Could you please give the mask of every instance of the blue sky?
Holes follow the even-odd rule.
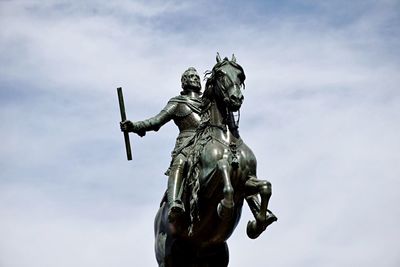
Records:
[[[180,89],[180,74],[190,66],[195,66],[201,74],[213,67],[217,50],[223,56],[235,55],[247,74],[245,99],[241,114],[241,136],[258,157],[258,177],[272,181],[274,191],[269,205],[280,219],[255,241],[247,238],[245,228],[251,214],[246,206],[243,210],[242,220],[230,240],[231,266],[398,266],[400,262],[398,242],[400,217],[398,187],[400,183],[400,130],[399,55],[400,3],[394,0],[374,1],[300,1],[203,1],[121,1],[114,3],[91,1],[0,1],[0,136],[2,143],[0,156],[0,266],[14,267],[73,266],[156,266],[153,250],[153,219],[167,182],[164,172],[168,166],[177,131],[173,124],[166,125],[157,134],[149,133],[144,139],[131,135],[134,161],[126,162],[122,135],[119,130],[119,111],[115,88],[123,86],[128,119],[139,120],[155,115]]]

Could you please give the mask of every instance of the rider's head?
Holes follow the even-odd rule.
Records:
[[[182,74],[181,81],[181,85],[184,91],[182,92],[186,93],[191,91],[200,92],[201,89],[200,78],[195,68],[191,67],[190,67]]]

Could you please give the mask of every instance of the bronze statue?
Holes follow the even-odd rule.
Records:
[[[258,179],[256,172],[256,159],[253,153],[240,137],[238,129],[239,120],[235,114],[239,113],[243,100],[242,89],[244,85],[245,76],[243,68],[236,62],[236,57],[221,59],[217,53],[217,62],[211,71],[206,74],[207,81],[204,92],[201,98],[201,106],[197,113],[192,109],[192,114],[200,115],[195,133],[189,136],[184,143],[177,146],[170,173],[174,173],[174,163],[181,152],[184,157],[185,164],[180,165],[179,173],[183,184],[177,191],[178,186],[168,186],[168,191],[172,190],[180,194],[168,192],[168,196],[176,194],[172,200],[163,198],[155,219],[155,248],[156,256],[159,266],[186,267],[216,266],[221,267],[227,266],[229,261],[228,247],[226,242],[236,227],[239,221],[244,200],[246,200],[256,220],[247,222],[247,235],[251,238],[256,238],[272,223],[278,219],[268,208],[268,204],[271,194],[271,184],[267,181]],[[144,122],[138,123],[124,122],[120,125],[122,130],[129,130],[144,136],[144,129],[157,129]],[[174,213],[174,206],[177,202],[182,205],[177,209],[179,216],[171,218]]]
[[[172,158],[170,167],[165,174],[169,176],[167,194],[169,210],[169,221],[175,223],[183,214],[185,209],[181,199],[184,168],[185,170],[187,159],[187,151],[183,148],[187,147],[196,130],[200,123],[201,89],[200,78],[195,68],[190,67],[182,74],[181,81],[182,91],[179,96],[171,98],[166,106],[159,114],[149,119],[132,123],[128,120],[121,122],[121,130],[125,132],[134,132],[141,136],[145,135],[146,131],[157,131],[165,124],[172,119],[178,127],[180,132],[176,140],[176,144],[172,154]]]

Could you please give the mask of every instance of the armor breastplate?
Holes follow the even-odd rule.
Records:
[[[172,117],[175,123],[179,127],[180,132],[188,130],[192,130],[192,131],[196,130],[199,125],[201,120],[200,115],[196,112],[200,112],[200,102],[194,101],[188,98],[182,96],[171,99],[168,104],[163,110],[167,114]]]
[[[176,116],[174,119],[175,124],[177,125],[180,131],[181,132],[187,130],[196,130],[196,129],[200,124],[200,119],[201,121],[200,115],[190,110],[190,108],[188,108],[190,111],[191,112],[187,114],[184,116]]]

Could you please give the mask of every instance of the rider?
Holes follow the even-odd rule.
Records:
[[[165,124],[171,120],[178,126],[180,132],[176,140],[175,147],[171,154],[172,158],[170,167],[165,174],[169,176],[168,183],[167,197],[169,206],[168,219],[171,223],[175,222],[184,212],[184,205],[181,198],[183,189],[182,186],[184,178],[184,173],[188,155],[183,150],[188,144],[194,135],[197,127],[200,123],[201,97],[201,89],[200,78],[195,68],[190,67],[182,74],[181,81],[182,90],[179,96],[173,97],[159,114],[149,119],[143,121],[133,122],[127,120],[121,123],[121,130],[136,133],[143,137],[147,131],[157,131]]]

